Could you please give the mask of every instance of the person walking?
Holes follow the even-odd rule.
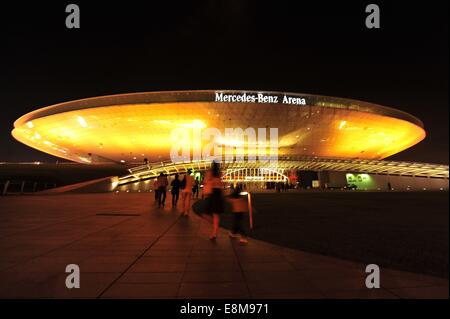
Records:
[[[163,208],[165,205],[166,195],[168,183],[168,180],[165,174],[164,173],[160,173],[159,177],[157,178],[158,188],[158,206],[160,209],[161,205]]]
[[[174,209],[177,205],[177,204],[179,197],[180,184],[179,175],[177,174],[174,175],[174,179],[171,183],[171,188],[172,202],[172,206]]]
[[[232,229],[229,233],[229,237],[234,238],[240,238],[240,244],[247,244],[248,242],[246,231],[244,224],[244,220],[245,214],[249,213],[249,206],[248,197],[244,195],[241,195],[241,187],[237,186],[232,193],[228,198],[228,200],[231,204],[233,218]]]
[[[192,175],[191,177],[192,170],[188,169],[186,174],[185,174],[180,186],[181,186],[182,206],[183,211],[182,212],[183,216],[189,216],[191,202],[192,192],[194,181],[194,179]]]
[[[212,234],[211,232],[210,240],[216,240],[220,221],[220,216],[224,211],[223,184],[221,178],[220,166],[218,162],[213,162],[210,170],[206,173],[204,181],[204,186],[203,191],[206,197],[206,212],[212,216],[213,220]]]
[[[155,203],[155,204],[159,202],[159,198],[158,187],[159,187],[158,182],[158,178],[156,178],[153,184],[154,195]]]
[[[200,184],[199,177],[196,177],[194,181],[194,185],[192,191],[193,191],[192,196],[193,199],[198,199],[199,194],[199,190]]]

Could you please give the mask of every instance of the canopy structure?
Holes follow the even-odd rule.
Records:
[[[449,178],[449,167],[446,165],[441,165],[422,163],[389,161],[371,160],[355,160],[327,159],[303,157],[296,158],[283,158],[279,159],[278,163],[260,162],[253,163],[245,162],[228,163],[222,165],[222,170],[225,175],[242,170],[250,170],[249,176],[269,176],[269,179],[265,178],[260,181],[281,181],[288,177],[284,173],[292,169],[301,170],[328,171],[353,172],[372,174],[379,174],[397,176],[407,176],[437,178]],[[119,178],[119,185],[155,178],[161,173],[169,175],[186,173],[188,169],[199,171],[207,170],[211,165],[212,161],[200,161],[196,162],[183,162],[179,163],[165,162],[143,165],[129,169],[130,174]],[[256,170],[266,170],[266,173],[262,172]],[[229,182],[234,180],[232,178],[228,178]]]

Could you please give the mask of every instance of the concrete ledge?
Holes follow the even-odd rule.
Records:
[[[114,191],[118,183],[118,176],[112,176],[79,183],[69,185],[55,188],[35,193],[37,195],[47,195],[67,193],[102,193]]]

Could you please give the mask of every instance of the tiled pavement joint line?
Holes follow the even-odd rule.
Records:
[[[184,278],[186,273],[187,263],[186,264],[177,290],[177,298],[179,298],[180,294],[180,292]],[[189,250],[188,258],[190,257],[194,248],[196,241],[196,239],[195,239],[194,239]],[[195,236],[197,239],[199,231],[201,227],[202,219],[199,219],[199,220],[196,233],[195,232]]]
[[[400,295],[399,294],[394,292],[393,289],[383,288],[385,290],[395,296],[399,298],[400,299],[406,299]]]
[[[290,265],[294,268],[292,269],[296,269],[296,272],[313,287],[319,291],[322,296],[322,298],[325,298],[326,296],[325,292],[321,289],[308,278],[301,272],[297,270],[293,262],[287,259],[286,260],[285,254],[284,256],[281,252],[280,257],[281,257]]]
[[[232,249],[233,251],[237,260],[238,265],[240,270],[243,277],[243,281],[245,282],[245,286],[248,292],[249,298],[253,298],[252,293],[248,284],[247,278],[244,271],[237,253],[235,247],[236,243],[231,242]]]
[[[101,298],[110,288],[122,278],[125,274],[126,273],[154,246],[179,220],[183,216],[179,215],[172,224],[170,224],[168,228],[161,233],[154,241],[152,241],[148,247],[144,249],[142,253],[136,257],[136,258],[124,271],[120,273],[120,275],[109,284],[96,298],[97,299]]]
[[[92,235],[103,231],[121,224],[134,218],[136,217],[130,217],[114,224],[101,229],[90,233],[77,239],[63,245],[50,250],[38,255],[32,257],[23,261],[18,262],[2,270],[3,271],[7,270],[16,266],[19,264],[29,262],[40,257],[44,257],[46,255],[55,251],[63,249]]]
[[[237,253],[235,247],[235,243],[231,242],[232,249],[236,259],[244,281],[250,299],[252,296],[250,288],[248,285],[248,283],[245,273],[241,264]],[[197,217],[206,222],[210,223],[210,221],[205,218],[202,214],[196,214]],[[219,228],[221,229],[227,233],[228,233],[228,230],[221,227]]]
[[[94,217],[98,214],[96,213],[87,215],[79,217],[81,216],[71,218],[69,217],[66,219],[52,223],[45,224],[37,227],[24,230],[21,230],[5,236],[0,236],[0,239],[9,238],[7,237],[15,236],[19,234],[28,232],[32,231],[36,231],[42,229],[53,226],[70,222],[77,220],[82,220],[88,218]],[[31,195],[34,196],[44,196],[42,195]],[[49,196],[59,196],[57,195],[46,195]]]
[[[0,236],[0,239],[4,239],[9,237],[18,235],[19,234],[28,232],[33,231],[35,231],[49,227],[65,223],[77,220],[80,220],[95,216],[95,214],[91,215],[87,215],[82,217],[69,218],[66,220],[64,220],[57,222],[46,224],[45,225],[34,228],[18,231],[14,233],[4,236]]]
[[[404,299],[402,296],[396,293],[390,289],[386,288],[381,288],[391,294],[400,299]]]
[[[245,287],[247,290],[249,298],[252,298],[252,294],[249,286],[248,285],[247,277],[245,275],[244,268],[243,268],[239,259],[239,257],[236,251],[235,244],[236,243],[232,242],[231,245],[233,252],[239,267],[239,269],[241,272],[243,280],[245,283]],[[211,223],[206,218],[201,215],[197,214],[197,218],[198,217],[202,220],[208,223]],[[228,230],[224,228],[220,227],[226,234],[228,234]],[[227,235],[226,235],[227,237],[229,236]]]

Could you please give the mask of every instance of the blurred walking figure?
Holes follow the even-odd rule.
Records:
[[[247,244],[248,242],[246,231],[244,224],[244,220],[245,214],[249,213],[249,204],[247,195],[241,195],[241,191],[242,191],[240,186],[236,186],[232,193],[227,200],[231,203],[233,218],[232,231],[228,233],[231,238],[236,238],[240,237],[240,243]]]
[[[163,207],[165,206],[166,194],[168,184],[168,180],[164,173],[160,173],[159,177],[157,178],[158,188],[158,207]]]
[[[188,169],[186,174],[185,174],[183,179],[180,184],[180,188],[182,189],[181,197],[182,195],[182,207],[183,211],[182,212],[183,216],[188,216],[190,211],[190,206],[191,202],[192,192],[194,182],[194,178],[191,175],[192,170]]]
[[[172,207],[176,207],[179,197],[180,184],[179,175],[177,174],[174,175],[174,179],[171,183],[171,187],[172,203]]]
[[[199,177],[196,177],[194,181],[194,185],[192,191],[193,191],[192,198],[198,199],[199,194],[199,190],[200,184]]]
[[[220,215],[224,212],[223,185],[221,178],[220,166],[217,162],[213,162],[210,170],[205,174],[204,185],[203,191],[206,197],[206,212],[213,216],[213,226],[212,233],[210,237],[211,240],[216,240],[217,236],[220,219]]]
[[[155,200],[155,204],[158,203],[159,199],[158,201],[158,179],[156,178],[153,184],[154,196]]]

